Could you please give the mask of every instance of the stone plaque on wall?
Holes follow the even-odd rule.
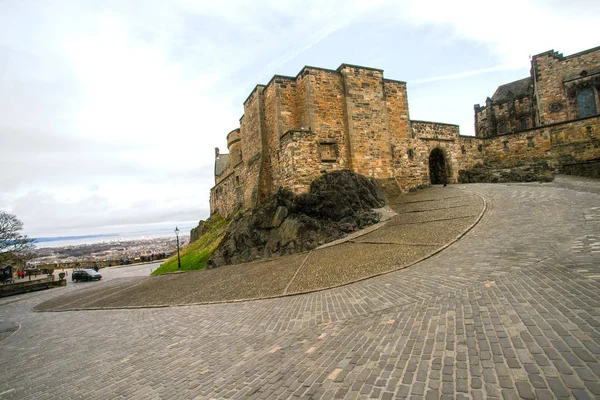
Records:
[[[337,144],[329,142],[323,142],[319,144],[319,153],[321,162],[335,162],[337,159]]]

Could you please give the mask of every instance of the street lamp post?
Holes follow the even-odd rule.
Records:
[[[179,230],[177,226],[175,230],[175,231],[177,239],[177,244],[178,262],[178,269],[182,268],[181,267],[180,257],[179,242]]]

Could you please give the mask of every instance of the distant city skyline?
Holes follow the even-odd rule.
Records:
[[[266,84],[274,74],[294,75],[306,65],[334,69],[344,62],[383,69],[386,78],[407,81],[411,119],[459,124],[462,135],[473,135],[473,104],[483,104],[499,85],[529,76],[529,56],[553,49],[568,55],[599,45],[595,30],[600,3],[588,1],[505,1],[501,3],[426,1],[362,1],[218,2],[183,0],[171,1],[63,1],[43,2],[9,0],[0,2],[0,78],[0,169],[0,209],[16,214],[24,223],[24,232],[31,237],[80,235],[192,225],[209,216],[209,190],[213,185],[214,147],[226,152],[225,134],[238,127],[244,100],[256,84]]]
[[[103,242],[108,242],[126,240],[124,241],[160,238],[175,238],[174,228],[162,228],[139,231],[129,231],[123,230],[119,232],[101,233],[94,233],[83,235],[32,237],[36,248],[58,247],[74,245],[91,244]],[[197,222],[191,223],[189,222],[185,223],[176,226],[180,229],[179,237],[189,237],[191,229],[195,227]]]

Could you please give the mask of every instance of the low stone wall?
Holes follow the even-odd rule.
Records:
[[[25,280],[16,282],[8,284],[0,285],[0,297],[5,297],[20,294],[36,291],[49,289],[55,287],[66,286],[67,282],[65,279],[59,280],[55,280],[53,275],[50,277],[31,281]]]
[[[423,139],[457,139],[459,135],[459,126],[451,124],[424,121],[410,120],[412,131],[415,137]]]
[[[503,135],[491,138],[484,139],[484,156],[487,162],[506,166],[517,165],[531,160],[544,159],[557,169],[561,171],[562,165],[576,165],[600,159],[600,117],[594,116],[570,122],[549,125],[516,133]],[[597,174],[597,162],[592,162],[588,165],[593,171]]]

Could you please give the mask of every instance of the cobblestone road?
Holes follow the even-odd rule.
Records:
[[[0,301],[0,349],[3,378],[0,382],[0,398],[52,399],[57,398],[196,398],[200,399],[219,398],[351,398],[476,398],[599,398],[600,390],[600,195],[546,184],[516,185],[464,185],[457,188],[483,196],[487,202],[487,211],[479,224],[466,236],[436,256],[407,269],[335,289],[291,297],[253,302],[168,308],[48,313],[31,312],[33,306],[65,292],[47,291]],[[136,269],[122,269],[111,273],[137,274]],[[69,285],[65,290],[79,290],[83,285]]]

